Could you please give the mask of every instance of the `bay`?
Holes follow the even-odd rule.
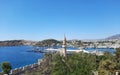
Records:
[[[26,51],[31,50],[35,48],[32,46],[11,46],[13,47],[9,46],[11,47],[0,47],[0,64],[1,66],[2,62],[10,62],[12,66],[13,69],[25,66],[26,65],[32,64],[37,62],[39,60],[37,59],[41,59],[45,56],[44,55],[43,53],[38,53],[28,52]],[[0,66],[0,70],[1,72],[1,68]]]
[[[40,53],[30,52],[27,51],[33,50],[36,48],[33,46],[6,46],[4,47],[0,47],[0,64],[1,66],[2,62],[10,62],[12,66],[13,69],[25,66],[31,64],[35,63],[39,60],[37,59],[40,59],[44,58],[44,53]],[[114,53],[115,51],[115,49],[103,48],[96,48],[98,49],[92,48],[86,48],[85,50],[89,51],[90,52],[96,50],[104,52],[107,51],[111,53]],[[72,50],[78,50],[78,48],[74,47],[67,47],[67,49]],[[40,47],[40,50],[43,50],[48,48],[50,47]],[[52,47],[55,48],[61,48],[61,46],[59,47]],[[0,73],[2,71],[0,66]]]

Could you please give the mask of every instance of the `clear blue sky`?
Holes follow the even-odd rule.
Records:
[[[22,39],[29,40],[41,40],[49,38],[60,39],[62,39],[64,34],[65,33],[68,39],[99,39],[104,38],[111,35],[118,34],[120,33],[120,0],[0,0],[0,40]]]

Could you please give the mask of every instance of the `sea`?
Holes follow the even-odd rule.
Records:
[[[43,59],[44,57],[44,53],[40,53],[30,52],[29,51],[33,50],[37,47],[31,46],[3,46],[5,47],[0,47],[0,73],[2,71],[1,66],[2,62],[10,62],[12,66],[12,70],[13,69],[21,67],[35,63],[39,62],[38,61],[38,59]],[[114,53],[115,51],[115,49],[102,48],[98,48],[97,50],[105,52],[106,51],[111,52],[109,53]],[[73,47],[67,47],[67,49],[69,49],[73,50],[73,49],[77,50],[79,48]],[[97,49],[91,48],[87,48],[84,50],[91,51],[95,50]],[[40,50],[44,50],[50,47],[40,47],[39,46]],[[56,48],[62,48],[60,47],[53,47]]]

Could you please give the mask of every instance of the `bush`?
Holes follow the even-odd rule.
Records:
[[[5,74],[9,74],[12,68],[11,64],[8,62],[3,62],[2,65],[2,69]]]

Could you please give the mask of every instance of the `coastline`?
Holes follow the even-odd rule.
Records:
[[[29,52],[27,52],[28,50],[33,49],[34,49],[34,46],[2,46],[4,47],[0,47],[0,52],[4,55],[1,56],[0,54],[1,60],[1,62],[8,61],[12,63],[13,67],[13,69],[25,66],[26,65],[32,64],[37,62],[38,59],[43,59],[44,57],[44,53]],[[97,49],[98,50],[102,51],[100,50],[104,51],[106,50],[109,51],[114,52],[116,50],[112,49],[101,48]],[[94,48],[89,48],[86,50],[91,51],[96,50]],[[71,47],[67,49],[77,49],[73,47],[71,48]]]

